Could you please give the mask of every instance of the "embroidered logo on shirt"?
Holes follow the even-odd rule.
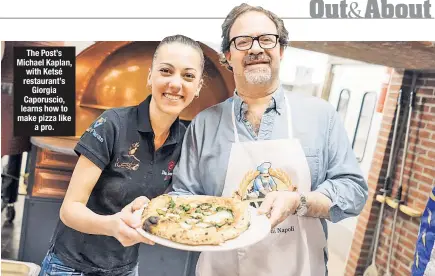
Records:
[[[93,127],[92,126],[86,129],[87,133],[88,132],[100,142],[104,142],[104,138],[99,134],[95,131],[95,129],[106,122],[106,118],[100,117],[102,118],[100,118],[94,122]]]
[[[264,162],[258,166],[255,171],[253,170],[247,172],[241,181],[239,185],[239,189],[234,192],[234,196],[243,200],[249,200],[255,208],[261,205],[261,203],[269,192],[282,190],[295,191],[297,190],[297,186],[293,185],[291,179],[285,171],[281,169],[273,169],[271,162]]]
[[[137,151],[139,146],[139,141],[135,143],[131,144],[127,154],[117,158],[115,163],[115,167],[120,168],[124,168],[124,169],[136,171],[139,168],[140,164],[140,160],[134,155]]]
[[[99,119],[95,121],[94,126],[94,128],[96,128],[106,122],[106,118],[101,117],[100,119],[99,117]]]
[[[168,164],[168,171],[162,170],[162,175],[166,175],[165,176],[164,180],[167,181],[165,180],[170,180],[173,174],[172,171],[175,167],[176,163],[175,161],[170,161]]]

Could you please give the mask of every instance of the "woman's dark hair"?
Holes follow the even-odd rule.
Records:
[[[163,39],[159,44],[156,49],[153,58],[153,62],[158,55],[158,51],[160,47],[167,44],[178,43],[190,46],[195,49],[197,50],[200,55],[201,59],[201,68],[202,72],[200,73],[203,73],[204,69],[204,63],[205,61],[203,52],[201,47],[199,43],[192,39],[186,36],[177,34],[179,35],[168,36]]]

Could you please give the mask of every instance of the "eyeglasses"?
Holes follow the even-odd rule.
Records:
[[[255,40],[257,40],[259,45],[262,49],[270,49],[274,48],[277,44],[279,36],[280,35],[274,34],[264,34],[256,37],[246,36],[238,36],[231,39],[229,44],[230,46],[233,41],[236,49],[241,51],[245,51],[251,49]]]

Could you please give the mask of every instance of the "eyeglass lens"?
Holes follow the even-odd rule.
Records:
[[[246,50],[251,48],[254,40],[256,39],[249,36],[240,36],[242,37],[237,37],[234,41],[236,49],[241,50]],[[276,36],[272,35],[262,35],[258,37],[259,44],[261,48],[266,49],[274,48],[276,44],[277,40]]]

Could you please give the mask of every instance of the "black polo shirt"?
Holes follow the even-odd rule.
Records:
[[[111,215],[116,213],[136,198],[143,195],[150,199],[164,193],[170,184],[172,177],[172,171],[180,156],[182,141],[186,128],[177,119],[171,127],[168,138],[162,147],[156,151],[154,145],[154,136],[149,117],[149,107],[151,96],[137,106],[112,109],[104,112],[84,133],[75,148],[76,154],[85,156],[101,169],[102,173],[91,194],[87,206],[97,214],[106,215]],[[67,227],[60,220],[54,238],[54,252],[65,264],[85,273],[108,275],[116,275],[132,269],[138,261],[138,245],[127,247],[122,246],[120,242],[113,237],[84,234]]]

